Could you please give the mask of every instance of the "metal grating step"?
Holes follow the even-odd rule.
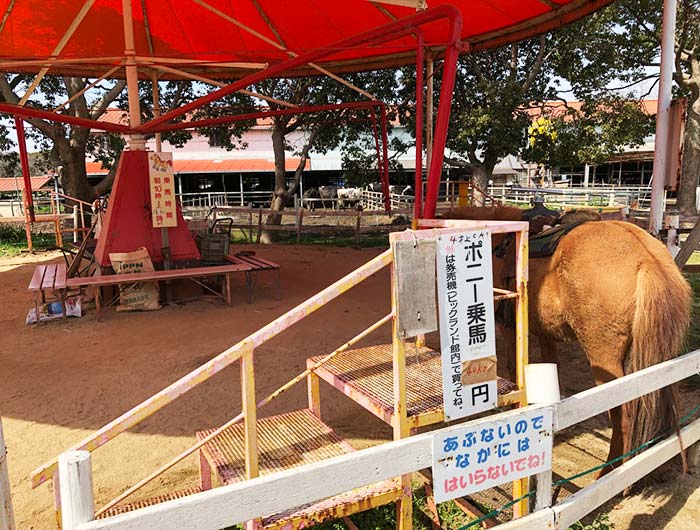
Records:
[[[342,352],[315,371],[319,377],[340,390],[362,406],[389,424],[394,413],[392,344],[383,344]],[[414,343],[406,343],[406,378],[407,408],[412,428],[438,423],[444,421],[442,388],[441,361],[439,353],[427,347],[416,347]],[[498,378],[499,406],[520,402],[521,393],[513,382]],[[321,360],[322,355],[308,359],[307,364],[315,363]]]
[[[116,506],[104,512],[97,517],[99,519],[106,518],[154,505],[171,500],[182,498],[202,491],[199,487],[188,488],[188,489],[172,491],[165,494],[140,500],[130,503]]]
[[[264,475],[346,454],[354,449],[309,410],[305,409],[257,420],[257,431],[260,475]],[[212,441],[203,446],[202,453],[211,466],[215,476],[225,485],[245,479],[245,448],[243,424],[237,424],[224,431]],[[205,430],[197,433],[198,441],[210,434],[214,430]]]
[[[354,449],[308,409],[257,420],[257,430],[260,474],[264,475],[320,461],[350,452]],[[358,489],[292,510],[264,518],[263,523],[266,528],[284,528],[288,530],[305,527],[327,520],[343,517],[397,500],[402,494],[398,481],[391,480]],[[226,430],[202,448],[202,455],[220,484],[231,484],[245,479],[244,439],[243,424],[237,424]],[[202,439],[213,430],[197,432],[197,438]]]

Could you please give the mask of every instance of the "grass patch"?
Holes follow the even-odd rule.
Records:
[[[694,273],[685,273],[684,275],[691,286],[693,293],[691,311],[690,324],[683,351],[689,352],[700,348],[700,274]],[[700,388],[700,374],[693,374],[683,382],[696,388]],[[694,252],[688,263],[700,263],[700,252]]]
[[[691,311],[690,324],[686,340],[684,351],[691,351],[700,348],[700,297],[698,296],[700,292],[700,274],[686,273],[685,276],[691,286],[693,293]]]
[[[10,257],[15,256],[28,249],[28,244],[24,227],[13,225],[0,225],[0,257]],[[55,247],[55,242],[53,234],[36,233],[32,233],[33,250],[48,250]]]
[[[598,514],[595,518],[590,524],[585,524],[578,522],[571,526],[568,530],[609,530],[614,529],[614,524],[609,521],[608,514]]]

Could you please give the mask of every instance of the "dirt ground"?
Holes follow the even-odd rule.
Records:
[[[273,246],[256,249],[258,254],[281,264],[282,300],[275,299],[270,277],[261,276],[254,304],[245,303],[242,277],[236,287],[233,306],[205,299],[147,313],[117,313],[111,308],[100,323],[89,305],[83,318],[31,326],[23,324],[32,299],[26,289],[36,262],[59,258],[54,254],[0,259],[0,338],[0,405],[8,453],[11,486],[18,529],[55,529],[51,487],[47,484],[32,490],[28,481],[32,470],[129,409],[379,253],[381,249],[356,249],[303,246]],[[193,443],[195,431],[218,426],[240,412],[239,370],[236,363],[93,454],[96,505],[103,504]],[[256,380],[258,396],[264,396],[304,369],[306,357],[329,352],[389,311],[389,277],[386,269],[256,351]],[[700,528],[700,476],[675,476],[631,498],[618,497],[603,507],[619,530],[683,530]],[[564,477],[601,463],[607,452],[609,433],[605,417],[597,417],[556,437],[555,471]],[[323,418],[358,448],[389,440],[391,429],[325,384],[322,389]],[[592,384],[587,364],[579,351],[563,357],[564,393],[579,392]],[[168,488],[180,489],[197,484],[197,463],[190,458],[145,490],[144,496]],[[306,404],[306,386],[301,383],[260,412],[262,416],[303,408]],[[389,329],[383,329],[371,337],[372,342],[388,341]],[[697,401],[698,391],[685,388],[686,402]],[[590,476],[576,482],[587,485]]]

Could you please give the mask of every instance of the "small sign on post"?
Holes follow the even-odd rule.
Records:
[[[433,467],[434,493],[436,502],[443,502],[539,473],[551,469],[553,437],[551,408],[543,408],[496,420],[475,422],[467,426],[459,426],[436,435],[433,439]]]
[[[444,413],[446,422],[496,408],[497,390],[495,328],[491,251],[491,234],[487,229],[437,237],[437,272],[441,351],[443,379]]]
[[[174,171],[173,166],[172,153],[166,152],[159,153],[149,153],[149,176],[151,199],[152,222],[154,228],[165,228],[177,226],[177,221],[176,202],[174,184]]]

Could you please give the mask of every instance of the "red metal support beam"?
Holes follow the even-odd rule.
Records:
[[[29,222],[35,222],[35,216],[33,200],[33,194],[28,156],[26,145],[24,124],[22,119],[15,117],[15,124],[18,142],[20,160],[24,186],[24,190],[23,197],[24,201],[25,219]]]
[[[66,115],[29,107],[22,107],[15,105],[4,103],[0,103],[0,114],[6,114],[24,118],[36,118],[41,119],[99,130],[124,134],[130,134],[134,132],[128,127],[124,125],[98,121]]]
[[[330,104],[280,109],[219,117],[193,121],[186,121],[163,125],[152,128],[149,132],[165,132],[177,130],[198,128],[203,127],[211,127],[236,122],[276,116],[329,111],[347,109],[354,109],[358,110],[369,109],[373,109],[377,107],[384,107],[384,103],[377,100],[353,102],[334,104]]]
[[[382,146],[383,150],[381,175],[384,193],[384,205],[387,212],[391,212],[391,203],[389,193],[388,155],[388,128],[386,107],[382,105],[381,110]]]
[[[293,69],[335,54],[340,50],[396,39],[398,35],[403,34],[422,25],[444,19],[449,22],[448,52],[458,46],[461,29],[461,12],[452,5],[442,5],[435,8],[419,12],[417,14],[342,40],[321,49],[313,50],[272,66],[263,71],[254,73],[242,79],[202,97],[190,103],[154,119],[138,128],[138,132],[154,132],[158,126],[171,120],[191,112],[205,105],[245,88],[250,85],[268,78],[278,76]]]
[[[436,121],[432,152],[428,176],[426,199],[423,211],[423,218],[434,218],[435,214],[447,135],[458,56],[462,50],[459,41],[459,37],[461,30],[461,20],[454,20],[451,26],[450,44],[447,48],[445,54],[438,112]]]
[[[380,179],[382,186],[382,190],[385,197],[388,196],[389,191],[388,189],[388,185],[385,185],[382,173],[383,164],[382,163],[382,154],[379,141],[379,133],[378,129],[376,112],[373,108],[371,111],[371,116],[373,135],[375,143],[375,147],[377,156],[377,168],[379,173]]]
[[[414,218],[417,219],[421,218],[422,212],[422,160],[423,138],[423,106],[424,102],[423,99],[424,77],[423,73],[424,63],[424,44],[422,32],[416,32],[416,37],[418,40],[418,45],[416,55],[416,99],[415,122],[415,173],[414,196]]]

